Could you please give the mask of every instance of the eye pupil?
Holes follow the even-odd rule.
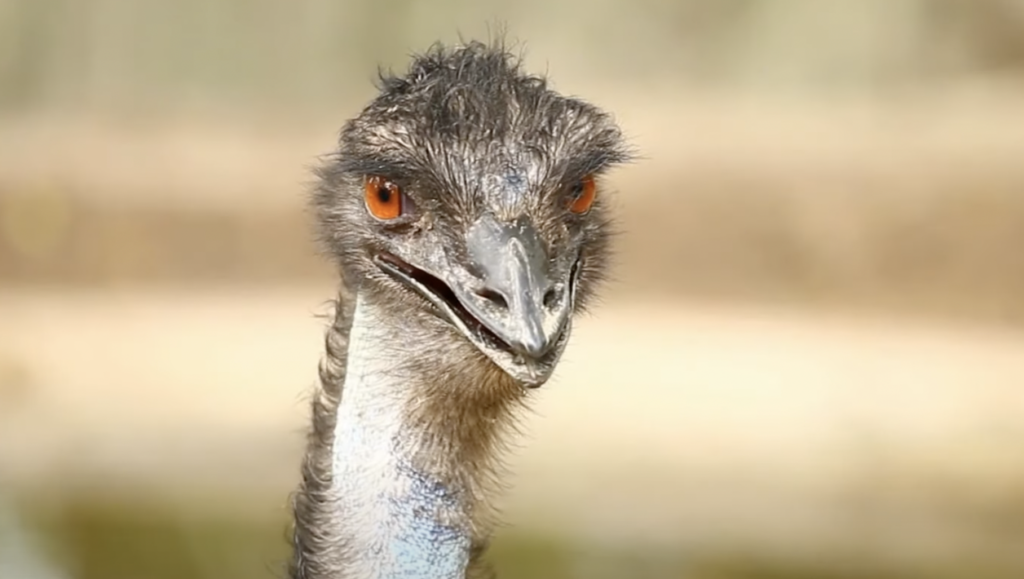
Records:
[[[378,200],[382,203],[386,204],[390,202],[392,195],[390,189],[385,186],[378,187],[377,194]]]

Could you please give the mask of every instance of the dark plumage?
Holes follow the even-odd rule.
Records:
[[[326,336],[326,353],[313,406],[313,427],[295,506],[293,578],[310,579],[349,577],[350,559],[368,556],[351,545],[374,529],[346,529],[335,476],[339,458],[334,447],[357,295],[373,315],[375,332],[395,346],[394,372],[408,383],[399,389],[402,440],[396,440],[395,460],[463,502],[444,519],[471,538],[469,577],[487,575],[479,560],[495,518],[487,500],[499,477],[498,449],[528,391],[547,380],[568,338],[571,314],[585,306],[607,268],[611,216],[600,193],[586,211],[570,211],[593,178],[630,158],[619,130],[608,115],[588,103],[554,93],[543,78],[523,73],[518,59],[499,44],[473,43],[455,48],[436,47],[415,59],[406,75],[381,77],[380,94],[342,129],[338,151],[322,165],[312,200],[324,245],[341,270],[342,286],[336,317]],[[370,209],[371,177],[394,186],[380,197],[393,204],[389,191],[401,196],[401,215],[392,219],[377,218]]]
[[[321,179],[313,200],[319,218],[321,235],[350,284],[371,283],[381,275],[366,259],[366,252],[387,243],[365,212],[358,182],[367,174],[386,174],[404,185],[418,206],[444,234],[443,245],[457,252],[464,243],[465,227],[481,212],[484,201],[496,201],[505,217],[520,212],[530,214],[552,248],[576,234],[586,252],[577,303],[583,305],[607,266],[609,220],[601,198],[584,220],[568,216],[559,200],[571,195],[572,186],[588,173],[600,173],[630,159],[619,130],[609,115],[581,100],[562,96],[549,89],[544,78],[522,73],[518,59],[501,46],[472,43],[454,50],[439,46],[414,60],[406,76],[384,76],[380,84],[381,94],[342,129],[338,154],[318,172]],[[428,224],[410,223],[401,233],[414,234]]]

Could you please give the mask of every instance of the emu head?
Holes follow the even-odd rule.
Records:
[[[474,43],[453,49],[439,47],[415,59],[406,76],[382,78],[379,95],[342,129],[339,152],[322,168],[314,202],[325,242],[337,259],[347,284],[405,320],[431,320],[442,325],[444,338],[470,344],[478,362],[491,362],[524,387],[538,387],[549,378],[568,340],[572,315],[585,305],[607,268],[610,218],[603,195],[602,177],[608,169],[630,158],[614,120],[592,105],[554,93],[542,78],[522,73],[519,62],[503,48]]]

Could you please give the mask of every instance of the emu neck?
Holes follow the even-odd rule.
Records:
[[[360,296],[357,300],[349,336],[346,373],[336,417],[331,465],[334,495],[337,501],[334,515],[347,552],[343,577],[463,579],[471,564],[471,552],[486,541],[488,506],[484,481],[488,478],[495,439],[516,395],[501,380],[494,371],[474,371],[487,366],[466,362],[468,352],[452,352],[464,346],[437,347],[439,343],[451,343],[453,335],[430,336],[431,330],[394,316]]]

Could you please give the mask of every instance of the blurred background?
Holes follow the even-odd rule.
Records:
[[[486,38],[503,25],[524,46],[528,69],[549,74],[556,88],[612,110],[644,158],[611,179],[622,228],[615,277],[600,308],[581,323],[556,378],[538,393],[505,502],[507,522],[492,551],[503,578],[625,577],[708,579],[1024,578],[1024,22],[1020,0],[633,0],[348,1],[330,0],[0,0],[0,576],[4,579],[233,579],[283,576],[288,495],[294,485],[334,272],[317,254],[304,204],[312,164],[332,149],[340,125],[372,97],[377,65],[399,69],[436,39]]]

